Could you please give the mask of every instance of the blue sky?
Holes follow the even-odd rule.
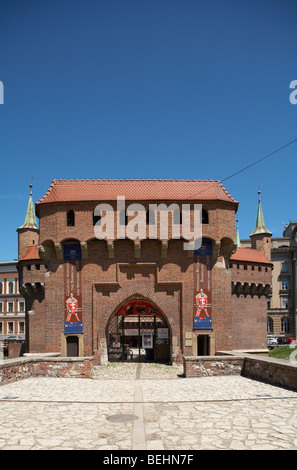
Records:
[[[297,106],[290,103],[290,82],[297,79],[297,2],[293,0],[68,0],[0,0],[0,79],[4,86],[4,104],[0,104],[0,147],[1,163],[0,186],[1,225],[0,240],[0,260],[17,258],[17,227],[23,224],[28,201],[29,185],[32,181],[34,201],[40,200],[54,178],[112,178],[224,179],[297,137]],[[263,208],[266,226],[276,236],[281,236],[284,224],[297,219],[295,198],[297,142],[272,157],[225,181],[226,188],[239,202],[238,214],[241,238],[247,238],[255,226],[258,187],[261,182]]]

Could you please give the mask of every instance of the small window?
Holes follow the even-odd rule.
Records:
[[[288,272],[288,269],[287,262],[284,262],[282,263],[281,272]]]
[[[14,332],[13,329],[13,322],[8,322],[8,326],[7,331],[8,334],[12,334]]]
[[[173,223],[178,225],[181,224],[182,224],[182,214],[180,210],[181,209],[176,209],[173,213]]]
[[[288,298],[286,295],[284,298],[283,296],[281,300],[282,304],[282,308],[283,308],[287,309],[288,307]]]
[[[73,210],[70,210],[67,214],[67,226],[74,226],[75,224],[75,215]]]
[[[35,264],[35,266],[36,270],[40,270],[40,264]]]
[[[12,313],[14,310],[14,306],[13,302],[9,302],[8,305],[8,310],[7,308],[8,313]]]
[[[284,317],[281,320],[281,329],[282,333],[288,333],[289,331],[289,319]]]
[[[125,227],[128,223],[128,216],[126,210],[121,210],[123,211],[120,211],[119,220],[121,226],[125,225]]]
[[[13,294],[13,283],[11,280],[8,284],[8,294]]]
[[[4,283],[0,282],[0,296],[3,292],[3,284]]]
[[[287,290],[288,288],[288,279],[282,279],[281,284],[282,284],[281,287],[282,290]]]
[[[267,320],[267,333],[273,333],[273,322],[272,318],[268,317]]]
[[[98,215],[95,215],[95,210],[93,213],[93,226],[100,225],[101,225],[101,222],[102,214]]]
[[[19,312],[22,312],[22,314],[25,310],[25,305],[23,301],[20,301],[19,304]]]
[[[203,209],[202,210],[202,224],[207,224],[209,223],[208,212],[207,210]]]
[[[155,223],[155,212],[152,210],[148,210],[146,213],[146,224],[149,225],[154,225]]]
[[[249,269],[247,267],[247,265],[244,265],[244,270],[245,270]]]

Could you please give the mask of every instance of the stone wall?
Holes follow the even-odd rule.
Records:
[[[70,377],[88,378],[91,376],[93,364],[93,358],[89,357],[77,358],[45,357],[24,357],[16,359],[10,359],[1,361],[0,366],[0,385],[31,377],[43,376],[48,377]]]
[[[225,355],[210,356],[184,357],[184,371],[185,377],[199,377],[225,375],[240,375],[261,381],[268,382],[274,385],[286,387],[292,389],[297,390],[297,364],[293,364],[289,360],[285,360],[270,358],[258,355],[246,354],[232,355],[232,352]]]
[[[197,377],[231,375],[240,375],[262,381],[268,382],[274,385],[286,387],[292,389],[297,390],[297,364],[293,364],[289,361],[264,357],[258,355],[244,354],[236,355],[228,354],[217,356],[198,356],[184,357],[184,374],[186,378]],[[71,358],[32,356],[0,361],[0,385],[31,377],[43,376],[50,377],[70,377],[89,378],[92,376],[93,364],[93,357]]]
[[[243,366],[242,375],[248,377],[273,384],[297,390],[297,364],[292,364],[289,360],[285,360],[270,358],[263,359],[258,356],[246,357]]]
[[[196,356],[192,357],[184,357],[184,373],[186,378],[191,377],[220,376],[218,375],[241,375],[244,359],[243,357],[239,357],[233,356],[234,357],[222,356]]]

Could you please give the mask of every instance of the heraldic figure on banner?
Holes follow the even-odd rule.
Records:
[[[199,293],[195,296],[197,313],[196,314],[197,317],[209,317],[209,315],[207,311],[208,303],[208,297],[203,291],[201,288],[200,293]]]
[[[78,300],[74,298],[73,294],[71,292],[70,299],[69,297],[66,301],[67,317],[66,322],[71,322],[75,321],[79,322],[80,321],[78,317],[78,310],[82,310],[78,308]],[[73,315],[75,319],[74,321],[73,319]]]

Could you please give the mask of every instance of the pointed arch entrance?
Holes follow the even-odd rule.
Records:
[[[108,323],[107,330],[108,359],[110,362],[117,361],[139,361],[160,362],[169,363],[171,359],[171,337],[169,325],[165,317],[159,308],[149,300],[144,298],[132,298],[120,306],[115,313],[113,313]]]

